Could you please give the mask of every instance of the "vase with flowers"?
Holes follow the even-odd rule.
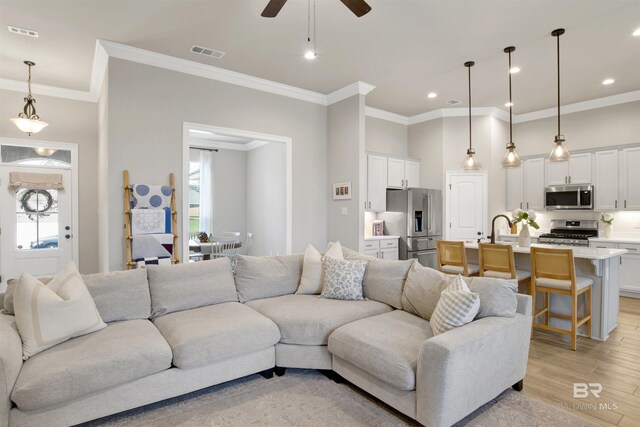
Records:
[[[531,244],[531,237],[529,227],[530,226],[536,229],[540,228],[535,220],[537,216],[535,210],[529,210],[515,209],[512,213],[512,218],[514,219],[514,223],[522,222],[522,228],[519,235],[518,244],[521,247],[529,247]]]
[[[604,223],[604,227],[603,232],[605,238],[611,238],[611,237],[613,230],[613,222],[614,218],[613,214],[609,213],[602,213],[601,216],[600,220]]]

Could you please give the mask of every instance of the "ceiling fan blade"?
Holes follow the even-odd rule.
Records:
[[[342,3],[348,8],[358,17],[360,17],[366,14],[371,10],[371,6],[363,0],[341,0]]]
[[[269,2],[261,14],[262,17],[267,17],[269,18],[276,17],[279,12],[287,0],[270,0]]]

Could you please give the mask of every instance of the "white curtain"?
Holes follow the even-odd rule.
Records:
[[[200,222],[200,231],[204,231],[208,234],[212,233],[213,225],[213,171],[212,152],[208,150],[200,150],[200,198],[199,202]]]

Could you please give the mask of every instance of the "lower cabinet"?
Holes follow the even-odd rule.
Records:
[[[398,247],[398,238],[390,238],[388,239],[365,240],[363,254],[380,259],[391,260],[399,260]]]
[[[640,298],[640,244],[636,243],[593,242],[589,243],[591,247],[626,249],[628,252],[620,257],[619,289],[621,296]]]

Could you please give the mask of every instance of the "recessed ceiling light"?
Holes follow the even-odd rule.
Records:
[[[609,85],[614,83],[615,81],[615,80],[611,78],[608,78],[602,81],[603,86],[604,85]]]
[[[513,103],[509,102],[508,102],[503,105],[506,107],[512,107],[513,105]]]
[[[428,93],[427,97],[430,98],[436,98],[438,96],[437,93],[433,92],[429,93]]]
[[[513,66],[509,71],[511,72],[509,73],[515,74],[520,72],[522,70],[519,67],[515,66]]]
[[[311,50],[309,50],[305,52],[304,57],[309,60],[312,60],[316,58],[317,54],[317,53]]]
[[[193,129],[190,129],[191,134],[192,133],[203,134],[212,135],[213,133],[209,131],[205,131]]]
[[[639,28],[635,30],[632,34],[634,36],[640,37],[640,28]]]

